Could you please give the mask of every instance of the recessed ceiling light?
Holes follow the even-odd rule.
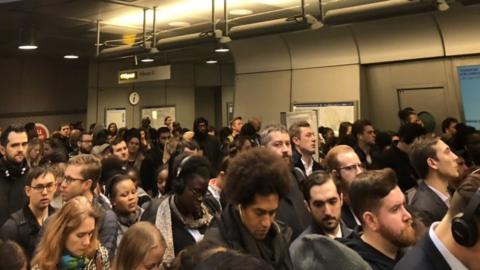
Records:
[[[187,27],[191,25],[189,22],[181,21],[171,21],[173,22],[169,22],[168,25],[172,27]]]
[[[25,50],[34,50],[38,48],[36,45],[20,45],[19,44],[18,49]]]
[[[68,54],[70,55],[65,55],[64,58],[67,59],[77,59],[80,57],[78,55]]]
[[[230,48],[219,47],[221,48],[217,48],[216,47],[215,52],[219,53],[223,53],[231,51],[228,49]]]
[[[141,62],[145,63],[154,62],[154,59],[150,58],[143,58],[145,59],[141,59]]]
[[[244,9],[233,9],[235,10],[230,10],[229,13],[231,15],[249,15],[253,13],[253,11],[252,10]]]
[[[213,60],[207,60],[206,63],[209,64],[214,64],[218,63],[218,61],[216,60],[211,59]]]

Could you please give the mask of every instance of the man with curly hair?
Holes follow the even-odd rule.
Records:
[[[205,239],[209,239],[246,254],[254,255],[266,261],[275,269],[293,269],[288,249],[288,243],[292,231],[285,225],[275,219],[279,206],[280,200],[288,194],[291,181],[292,181],[287,164],[277,155],[267,148],[257,148],[242,153],[232,160],[227,173],[224,189],[225,196],[229,202],[222,214],[215,219],[214,224],[206,233]]]

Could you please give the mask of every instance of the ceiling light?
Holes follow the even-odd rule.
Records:
[[[173,22],[169,22],[168,25],[172,27],[187,27],[191,25],[189,22],[181,21],[171,21]]]
[[[213,60],[208,60],[207,59],[206,64],[214,64],[218,63],[218,61],[216,60],[211,59]]]
[[[146,63],[154,62],[154,59],[152,58],[145,58],[141,60],[141,62]]]
[[[38,48],[35,41],[35,30],[34,28],[30,26],[31,27],[27,27],[20,30],[19,40],[19,44],[18,49],[25,50],[34,50]]]
[[[80,57],[78,55],[68,54],[69,55],[65,55],[64,58],[67,59],[77,59]]]
[[[217,49],[216,47],[215,52],[220,53],[225,53],[230,51],[229,48],[221,47],[218,48]]]
[[[231,15],[249,15],[253,13],[253,11],[252,10],[244,9],[233,9],[235,10],[230,10],[229,13]]]
[[[38,48],[36,45],[20,45],[19,44],[18,49],[25,50],[34,50]]]

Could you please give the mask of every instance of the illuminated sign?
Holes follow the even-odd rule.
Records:
[[[132,83],[150,81],[167,80],[171,78],[171,68],[169,64],[165,66],[161,66],[131,70],[120,71],[118,77],[118,84]]]
[[[119,77],[119,81],[125,81],[137,79],[137,72],[120,72]]]

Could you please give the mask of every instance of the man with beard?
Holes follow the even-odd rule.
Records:
[[[339,182],[334,179],[330,174],[322,171],[316,171],[308,177],[307,181],[303,184],[303,191],[305,198],[305,204],[307,209],[311,214],[313,218],[311,224],[292,244],[290,250],[294,250],[300,245],[301,237],[308,234],[318,234],[327,236],[333,239],[347,239],[353,237],[353,230],[347,227],[341,219],[341,210],[343,202],[343,195],[340,189]]]
[[[277,215],[277,219],[285,223],[291,227],[293,232],[292,240],[298,237],[306,228],[310,222],[311,216],[305,208],[304,205],[304,197],[299,186],[302,180],[299,176],[293,173],[291,140],[288,131],[284,126],[278,125],[268,125],[260,133],[260,142],[263,147],[271,150],[283,159],[285,163],[289,166],[292,176],[296,180],[291,182],[290,187],[290,192],[285,197],[281,199]]]
[[[86,131],[82,131],[79,136],[79,140],[76,142],[77,146],[77,147],[76,151],[71,152],[69,155],[70,158],[77,155],[82,154],[90,154],[92,150],[93,146],[93,134]]]
[[[26,205],[27,201],[24,189],[28,167],[25,157],[26,150],[28,143],[28,137],[24,127],[19,125],[16,125],[7,127],[0,137],[0,153],[4,156],[0,161],[0,225],[1,227],[11,214]]]
[[[310,125],[307,121],[300,121],[292,124],[289,129],[289,134],[294,145],[293,150],[293,162],[294,166],[300,169],[308,176],[314,171],[322,169],[319,163],[313,159],[313,155],[315,154],[316,142],[315,134],[312,129]]]
[[[361,221],[363,229],[363,234],[351,240],[346,241],[347,245],[358,253],[363,259],[369,263],[373,270],[384,270],[393,269],[395,265],[402,256],[402,248],[409,247],[415,243],[415,232],[412,226],[412,217],[405,207],[405,197],[397,184],[397,177],[392,169],[386,169],[369,171],[359,174],[350,187],[350,196],[351,204],[356,215]]]
[[[208,134],[208,121],[202,117],[198,117],[194,122],[193,128],[194,130],[194,139],[198,144],[203,152],[204,156],[208,159],[215,173],[216,174],[223,157],[222,153],[220,149],[220,144],[219,140],[215,137]]]

